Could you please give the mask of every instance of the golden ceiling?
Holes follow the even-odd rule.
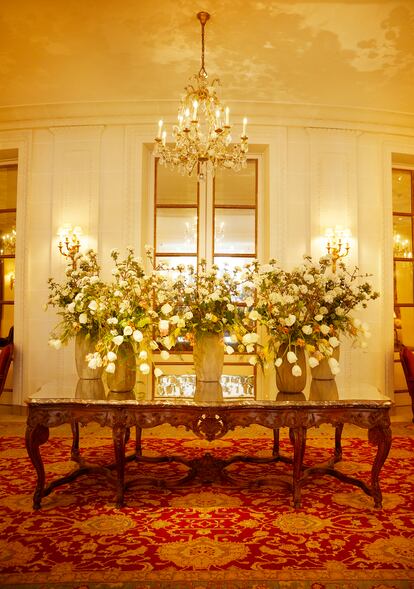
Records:
[[[221,97],[230,106],[246,101],[258,103],[337,107],[414,114],[414,0],[281,1],[277,0],[205,0],[201,3],[190,0],[18,0],[1,4],[0,11],[0,111],[19,105],[47,105],[61,103],[123,102],[133,104],[151,101],[173,101],[175,106],[190,75],[200,68],[200,27],[195,15],[200,10],[210,11],[211,18],[206,27],[206,68],[210,78],[220,77],[222,84]]]

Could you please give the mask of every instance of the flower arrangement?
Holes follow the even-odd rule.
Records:
[[[364,347],[369,328],[352,314],[379,296],[367,280],[368,275],[360,275],[357,268],[349,272],[344,263],[339,262],[336,272],[331,271],[331,257],[325,256],[316,263],[309,257],[291,271],[286,271],[273,259],[267,265],[255,262],[221,272],[216,264],[208,268],[204,259],[196,267],[180,265],[168,269],[163,264],[156,267],[152,248],[146,247],[147,264],[135,256],[133,248],[127,248],[127,256],[122,260],[117,249],[110,252],[114,263],[111,282],[102,282],[96,255],[91,249],[84,255],[79,254],[66,267],[64,281],[60,284],[49,278],[49,296],[47,306],[55,307],[62,320],[53,331],[49,344],[57,349],[78,333],[89,334],[96,342],[95,351],[88,356],[89,368],[104,368],[109,373],[115,372],[117,359],[127,347],[137,361],[140,373],[150,373],[153,353],[156,349],[164,361],[168,358],[171,350],[183,337],[194,345],[203,334],[220,334],[225,342],[225,353],[250,353],[249,363],[254,364],[258,361],[264,366],[270,358],[277,368],[286,360],[292,367],[292,375],[301,377],[302,369],[297,360],[302,351],[307,351],[310,368],[315,367],[326,357],[334,374],[340,370],[333,355],[341,336],[347,336]],[[259,342],[258,325],[266,328],[267,340],[264,346]],[[163,372],[157,367],[154,374],[159,377]]]
[[[105,304],[103,293],[104,285],[99,276],[100,272],[96,254],[92,249],[83,254],[77,254],[75,258],[75,266],[70,259],[65,269],[65,280],[61,284],[50,278],[48,282],[49,288],[49,295],[46,308],[53,307],[57,309],[57,313],[62,319],[53,331],[48,344],[57,349],[79,333],[89,334],[94,337],[99,333],[102,321],[100,312]]]
[[[171,269],[174,279],[170,284],[168,301],[159,307],[160,321],[159,326],[160,344],[168,350],[172,348],[180,337],[184,337],[193,343],[202,335],[208,333],[226,334],[226,338],[229,342],[225,349],[226,353],[232,354],[236,351],[252,353],[258,338],[254,324],[249,325],[244,319],[245,299],[252,298],[253,284],[246,279],[241,268],[237,267],[233,270],[220,271],[218,265],[213,265],[209,269],[205,260],[201,260],[197,267],[180,265]]]
[[[340,263],[335,274],[331,269],[331,258],[325,255],[316,265],[310,257],[305,257],[303,264],[290,271],[283,270],[274,259],[268,264],[255,269],[256,299],[255,306],[260,323],[267,328],[268,342],[264,349],[265,356],[272,358],[277,368],[286,359],[292,366],[292,376],[301,376],[302,370],[298,363],[298,351],[304,350],[308,351],[310,368],[316,367],[323,358],[328,358],[331,371],[335,374],[339,372],[338,362],[332,357],[334,349],[339,346],[339,339],[341,335],[351,336],[357,342],[369,336],[368,327],[350,313],[354,310],[366,307],[369,300],[376,299],[379,295],[366,280],[366,276],[358,275],[358,267],[349,273],[344,263]]]
[[[158,345],[153,338],[153,330],[158,321],[158,314],[154,307],[154,294],[163,290],[164,279],[161,273],[155,268],[146,273],[142,259],[135,256],[133,248],[127,248],[127,254],[124,259],[120,259],[120,252],[115,249],[110,252],[114,263],[112,271],[113,281],[104,285],[103,295],[106,304],[100,307],[100,330],[95,353],[89,355],[89,368],[97,368],[103,365],[107,373],[114,373],[119,354],[125,354],[129,353],[137,358],[139,371],[143,374],[148,374],[151,370],[151,355],[153,350],[157,349]],[[147,249],[147,258],[153,263],[151,249]]]

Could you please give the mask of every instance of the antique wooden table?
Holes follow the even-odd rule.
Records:
[[[98,471],[112,474],[116,489],[116,505],[123,506],[126,486],[130,486],[125,476],[127,462],[133,460],[145,462],[178,462],[190,468],[185,480],[198,476],[205,482],[227,478],[225,468],[236,461],[262,463],[282,461],[292,464],[292,490],[294,507],[300,507],[301,489],[308,477],[317,473],[333,476],[340,480],[357,486],[374,499],[375,507],[382,508],[382,497],[379,481],[380,471],[388,455],[391,445],[390,410],[392,402],[372,388],[361,388],[358,392],[327,389],[325,395],[322,382],[316,392],[294,394],[278,393],[274,401],[237,400],[223,399],[214,387],[210,390],[198,388],[195,399],[168,399],[157,401],[140,400],[134,393],[108,393],[101,381],[83,380],[72,388],[50,382],[27,400],[28,412],[26,435],[26,447],[37,474],[37,481],[33,501],[34,510],[40,508],[42,499],[58,486],[71,481],[81,475]],[[220,459],[208,452],[203,457],[191,460],[178,456],[144,457],[141,450],[141,433],[143,429],[152,428],[162,424],[169,424],[174,427],[183,426],[199,437],[210,441],[220,438],[238,426],[246,428],[254,423],[274,431],[273,455],[267,457],[234,456],[226,460]],[[335,469],[335,463],[342,459],[341,432],[345,422],[368,430],[368,438],[377,448],[371,471],[370,485]],[[71,458],[79,464],[75,471],[46,485],[45,474],[40,448],[49,438],[49,429],[64,424],[71,424],[73,435]],[[106,467],[94,467],[83,463],[79,449],[79,424],[85,424],[92,422],[112,428],[114,451],[114,462]],[[335,427],[335,447],[332,459],[324,466],[308,466],[303,463],[307,429],[329,423]],[[282,426],[289,428],[293,449],[293,459],[279,454],[279,430]],[[135,453],[126,457],[125,450],[131,428],[136,428]],[[216,400],[205,402],[206,395]]]

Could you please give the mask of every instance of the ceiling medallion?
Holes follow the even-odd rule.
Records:
[[[172,143],[167,143],[167,134],[162,119],[158,124],[158,134],[155,140],[155,155],[159,157],[160,163],[187,175],[191,176],[194,172],[198,173],[199,179],[203,179],[208,171],[214,175],[216,168],[221,167],[237,171],[246,166],[246,159],[248,148],[246,129],[247,119],[243,119],[242,130],[239,143],[232,143],[229,107],[222,107],[215,88],[220,84],[218,77],[209,83],[204,61],[205,53],[204,28],[211,15],[206,12],[198,12],[197,17],[201,24],[201,67],[198,73],[193,75],[185,89],[186,94],[182,97],[178,112],[178,124],[174,125],[172,131]]]

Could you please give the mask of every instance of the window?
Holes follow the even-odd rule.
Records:
[[[17,164],[6,163],[0,162],[0,337],[5,338],[7,337],[11,328],[14,324],[14,299],[15,265],[16,221],[17,185]],[[12,371],[10,369],[4,391],[11,391],[13,380]]]
[[[393,242],[394,288],[395,338],[396,347],[400,343],[410,346],[414,346],[414,292],[413,271],[414,267],[413,248],[414,193],[414,171],[394,168],[392,172],[393,214]]]
[[[258,157],[250,157],[245,168],[237,173],[230,170],[218,169],[214,178],[208,177],[202,182],[197,182],[197,176],[192,177],[182,176],[155,161],[154,206],[154,249],[157,262],[168,260],[172,266],[179,263],[196,265],[198,260],[205,258],[208,264],[214,263],[223,268],[241,265],[257,258],[258,179],[259,161]],[[183,343],[171,357],[171,361],[158,363],[166,375],[160,378],[155,390],[155,396],[175,396],[178,392],[178,384],[185,385],[184,395],[191,395],[195,386],[195,376],[192,368],[191,347],[188,341]],[[231,356],[226,357],[222,380],[224,394],[231,397],[253,396],[256,371],[242,354],[235,359]]]

